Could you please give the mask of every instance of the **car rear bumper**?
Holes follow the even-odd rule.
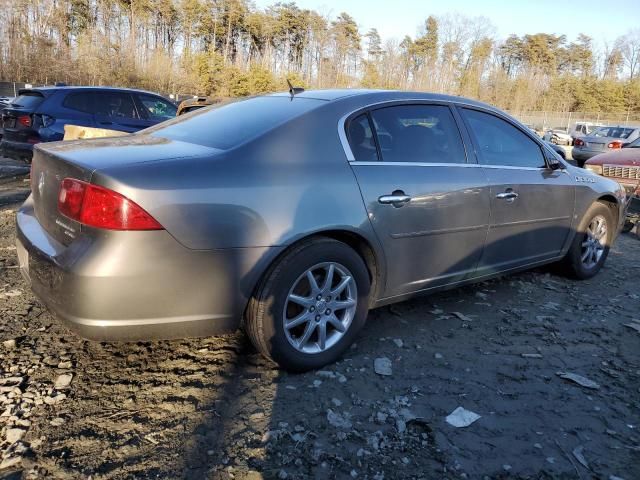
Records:
[[[125,232],[106,231],[89,233],[64,246],[49,235],[35,217],[30,197],[17,214],[17,248],[21,272],[38,298],[73,331],[85,338],[104,341],[122,341],[178,338],[226,333],[238,329],[248,299],[262,271],[262,260],[271,257],[273,247],[217,250],[213,251],[191,250],[181,245],[167,231]]]
[[[0,136],[2,139],[0,142],[0,156],[3,156],[20,160],[30,161],[32,157],[33,153],[33,144],[24,142],[17,142],[8,140]]]

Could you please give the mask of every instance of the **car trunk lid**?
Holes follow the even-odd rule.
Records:
[[[590,138],[592,139],[585,140],[585,148],[587,148],[591,150],[603,150],[608,142],[603,141],[605,140]]]
[[[90,180],[92,171],[67,161],[49,151],[39,148],[34,151],[31,170],[31,184],[35,215],[41,225],[54,239],[65,245],[71,243],[80,233],[80,224],[62,215],[58,210],[58,196],[62,180],[68,177],[86,181]]]
[[[32,192],[36,217],[45,230],[54,238],[66,246],[81,234],[82,228],[81,224],[61,214],[58,210],[58,199],[61,183],[66,177],[91,182],[94,172],[99,169],[118,167],[147,162],[159,162],[163,160],[210,155],[218,149],[146,135],[128,135],[121,137],[46,143],[36,146],[32,163]]]

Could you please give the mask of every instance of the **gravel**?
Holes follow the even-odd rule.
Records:
[[[640,320],[637,274],[640,263],[640,244],[635,236],[622,236],[611,253],[607,267],[598,277],[586,282],[571,281],[541,269],[374,310],[356,344],[340,361],[317,372],[294,376],[277,370],[254,352],[243,334],[199,339],[113,344],[84,341],[64,329],[32,295],[17,269],[13,241],[16,204],[0,208],[0,292],[22,292],[0,297],[0,474],[28,478],[178,478],[249,479],[272,478],[355,478],[372,479],[421,478],[640,478],[640,333],[623,325]],[[444,419],[460,405],[482,417],[465,428],[452,428]],[[575,372],[600,386],[589,390],[557,376],[555,372]],[[577,452],[589,469],[576,459]]]

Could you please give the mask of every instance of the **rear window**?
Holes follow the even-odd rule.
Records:
[[[224,104],[210,108],[201,109],[187,116],[182,116],[143,131],[154,136],[192,143],[224,150],[232,148],[310,110],[319,105],[319,100],[299,98],[275,97],[258,97]]]
[[[602,127],[595,130],[591,136],[600,137],[627,138],[630,136],[634,129],[633,128],[615,127]]]
[[[40,93],[34,92],[25,92],[17,97],[16,99],[11,102],[11,106],[17,106],[27,108],[31,108],[35,109],[45,99]]]

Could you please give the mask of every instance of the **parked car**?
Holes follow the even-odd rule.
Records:
[[[601,127],[605,125],[588,122],[576,122],[571,128],[568,133],[572,137],[572,141],[578,138],[581,138],[590,134],[596,129]]]
[[[177,116],[202,108],[206,106],[212,105],[220,102],[220,99],[212,97],[200,96],[185,100],[180,103],[177,110]]]
[[[587,160],[594,156],[602,153],[622,148],[636,139],[640,137],[640,127],[605,126],[594,130],[591,135],[578,139],[574,143],[574,147],[572,151],[572,157],[581,168]]]
[[[46,87],[20,90],[18,97],[2,110],[1,126],[5,134],[0,144],[0,154],[29,161],[31,159],[33,146],[38,143],[62,140],[64,133],[64,126],[68,124],[129,132],[137,131],[174,117],[176,112],[176,105],[156,94],[137,90],[100,87],[68,87]]]
[[[554,130],[549,130],[544,134],[543,138],[544,140],[555,144],[569,145],[573,142],[571,135],[567,134],[566,131],[558,129],[552,129]]]
[[[423,294],[553,262],[561,262],[569,274],[581,279],[593,277],[603,265],[623,219],[624,190],[615,182],[566,164],[522,124],[489,105],[458,97],[424,93],[358,90],[294,92],[260,96],[185,115],[130,136],[36,145],[32,167],[33,193],[17,213],[17,252],[20,268],[36,295],[76,332],[89,339],[124,340],[210,335],[243,327],[259,351],[283,367],[297,372],[319,367],[339,358],[363,327],[369,309]]]
[[[12,97],[0,96],[0,119],[1,117],[1,112],[13,99]],[[2,126],[0,121],[0,142],[2,139],[3,135],[3,131]]]
[[[640,138],[639,138],[622,148],[599,154],[587,160],[584,167],[589,170],[597,174],[613,179],[623,186],[629,195],[640,195],[640,153]]]

